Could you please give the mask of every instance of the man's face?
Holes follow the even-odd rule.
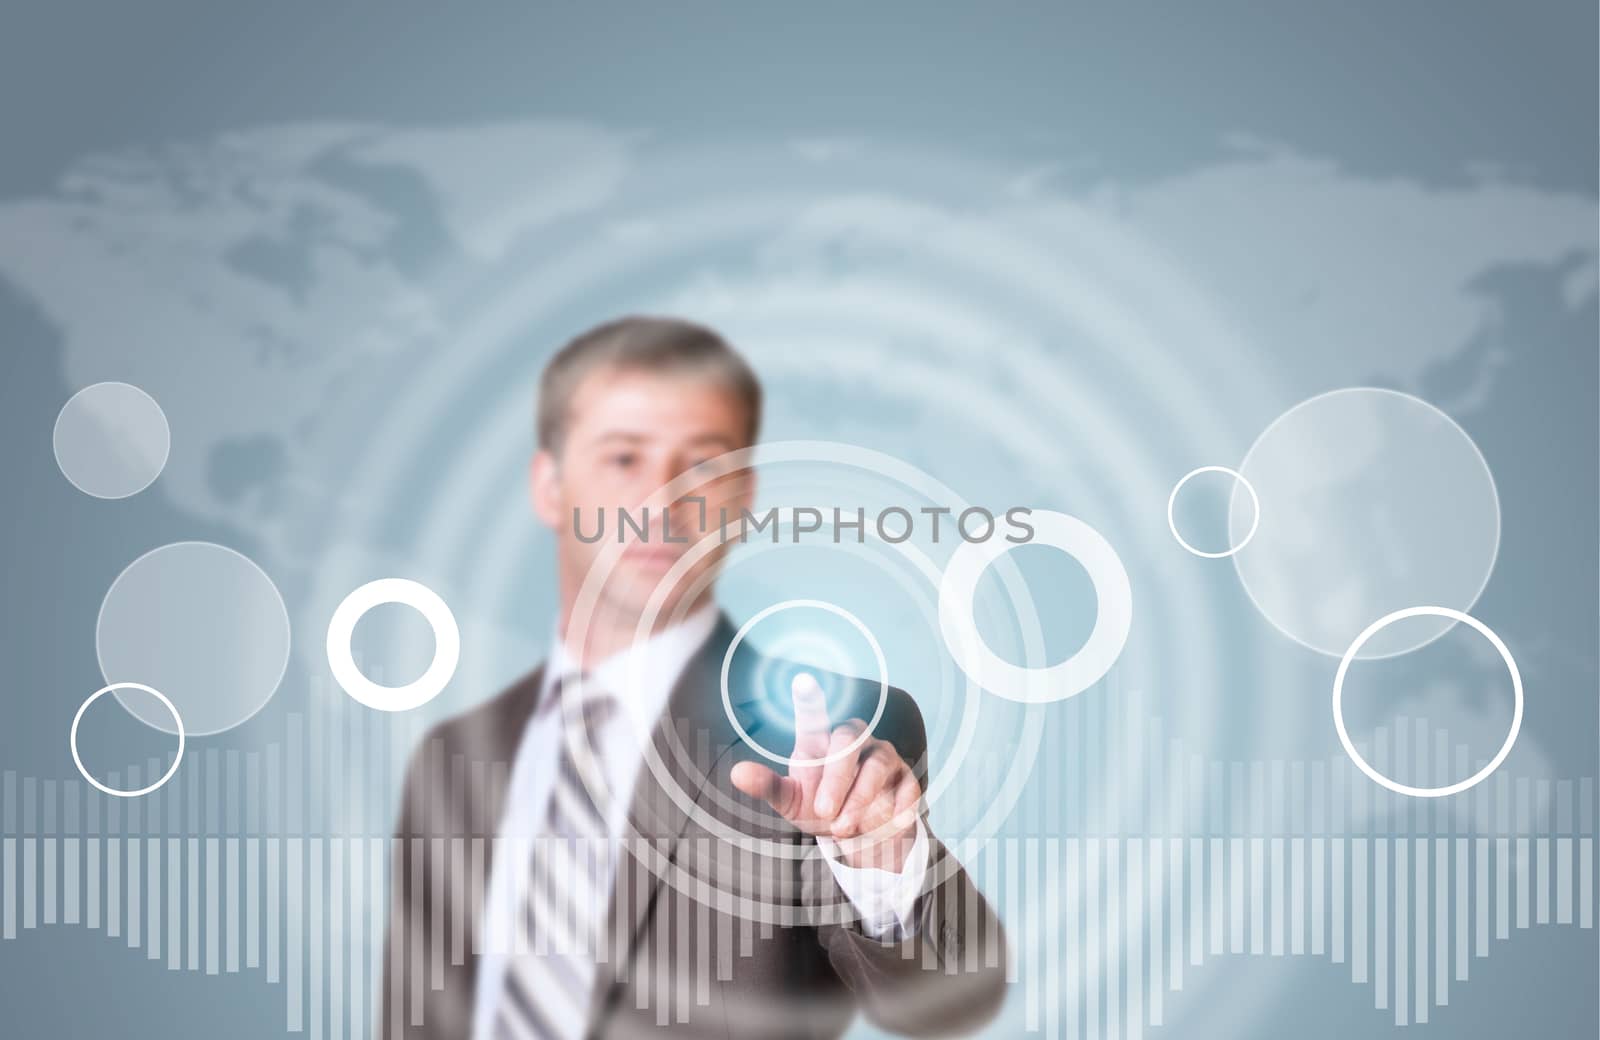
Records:
[[[704,527],[699,503],[679,500],[671,506],[670,535],[687,543],[663,541],[661,489],[685,470],[745,445],[749,421],[743,400],[721,384],[708,378],[602,366],[585,376],[571,399],[565,438],[558,457],[542,450],[533,460],[532,495],[536,515],[556,533],[559,571],[564,595],[570,597],[582,584],[596,558],[618,541],[619,509],[626,509],[634,521],[641,521],[641,506],[650,506],[648,535],[641,539],[631,527],[622,526],[627,544],[601,591],[600,606],[635,618],[684,552],[708,532],[715,536],[721,508],[732,518],[751,504],[754,474],[745,470],[682,491],[684,496],[705,496]],[[704,556],[667,590],[662,601],[662,617],[670,617],[687,595],[709,596],[709,582],[697,591],[695,587],[720,564],[722,547]],[[604,512],[603,538],[586,542],[577,536],[593,539]]]

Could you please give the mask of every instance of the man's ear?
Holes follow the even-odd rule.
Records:
[[[554,456],[546,450],[540,450],[535,454],[530,467],[530,498],[534,514],[547,526],[556,531],[561,530],[564,519],[562,497],[560,492],[558,464]]]

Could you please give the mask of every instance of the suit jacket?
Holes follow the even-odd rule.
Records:
[[[836,1037],[859,1011],[887,1031],[924,1037],[972,1031],[992,1017],[1005,995],[1005,939],[995,914],[949,851],[929,831],[929,868],[916,904],[914,935],[901,941],[869,938],[813,840],[733,788],[728,775],[735,762],[759,757],[730,724],[720,693],[721,667],[735,631],[724,617],[685,668],[652,735],[630,800],[627,835],[621,844],[592,992],[589,1037]],[[494,857],[512,846],[496,840],[511,762],[540,694],[542,673],[538,669],[494,699],[434,727],[411,756],[397,827],[384,967],[380,1037],[466,1037],[472,1025],[485,881]],[[728,684],[733,712],[753,740],[783,755],[792,747],[791,664],[761,655],[744,641],[731,661]],[[891,686],[874,734],[893,744],[927,789],[927,750],[924,723],[912,698]],[[882,691],[878,682],[824,675],[835,719],[872,718]]]

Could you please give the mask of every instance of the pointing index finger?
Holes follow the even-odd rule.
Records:
[[[816,678],[808,672],[801,672],[792,679],[791,689],[795,718],[795,751],[797,757],[821,758],[826,754],[831,726],[824,693]]]

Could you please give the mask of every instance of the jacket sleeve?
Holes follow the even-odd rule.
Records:
[[[914,914],[914,933],[902,940],[870,938],[861,928],[859,918],[815,843],[801,865],[801,899],[835,972],[852,991],[862,1012],[876,1025],[888,1031],[909,1036],[951,1035],[975,1031],[997,1014],[1006,994],[1007,949],[1004,931],[995,912],[947,846],[933,835],[924,805],[921,818],[929,839],[929,862]],[[908,708],[898,711],[891,741],[916,771],[923,788],[927,790],[926,745],[922,720],[910,698],[900,694]]]

